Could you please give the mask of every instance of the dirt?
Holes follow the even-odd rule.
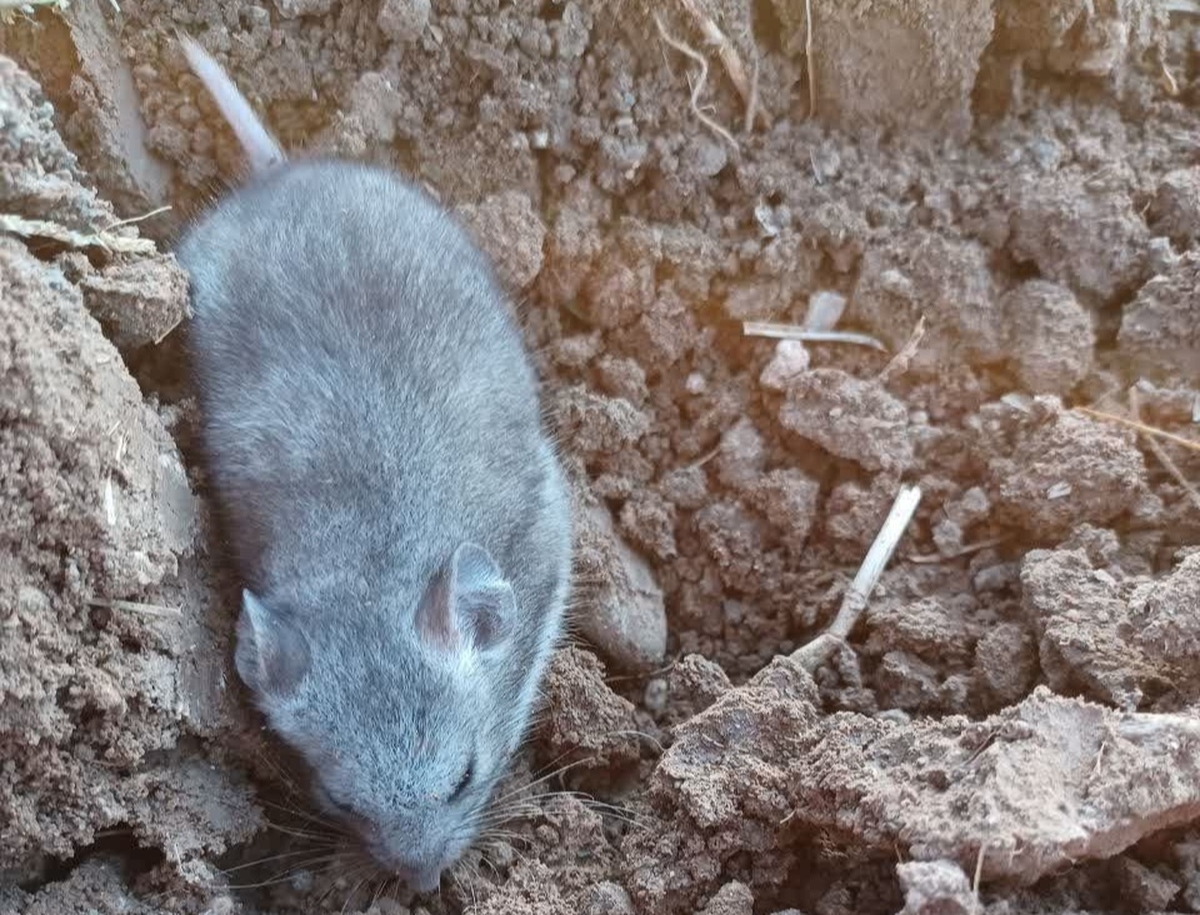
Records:
[[[1200,158],[1200,21],[1188,5],[1111,0],[867,0],[675,0],[650,7],[565,0],[245,0],[239,4],[77,0],[0,17],[0,913],[157,912],[261,915],[337,911],[392,915],[826,915],[896,913],[1200,912],[1200,447]],[[391,165],[452,207],[496,262],[545,383],[545,407],[573,483],[577,536],[571,639],[554,660],[534,732],[496,801],[505,820],[430,897],[332,863],[290,758],[261,727],[230,665],[236,591],[211,528],[183,347],[190,315],[186,275],[170,254],[180,226],[242,173],[237,147],[174,44],[178,28],[219,56],[288,148]],[[919,485],[922,502],[849,639],[816,664],[804,650],[831,622],[902,484]],[[746,320],[867,335],[876,345],[749,336]]]

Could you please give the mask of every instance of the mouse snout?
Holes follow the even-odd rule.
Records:
[[[413,869],[401,867],[394,869],[397,875],[413,890],[420,893],[432,892],[440,887],[441,875],[441,868],[436,868]]]
[[[444,869],[443,862],[439,856],[420,856],[408,855],[389,849],[374,847],[371,851],[377,862],[400,878],[412,889],[418,892],[431,892],[439,887],[442,873]]]

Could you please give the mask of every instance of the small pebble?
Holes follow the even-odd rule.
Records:
[[[775,353],[760,375],[760,383],[771,390],[786,391],[793,379],[807,371],[810,365],[810,356],[803,342],[796,340],[780,340],[776,345]]]
[[[649,680],[646,685],[643,700],[643,705],[651,714],[658,715],[665,710],[669,697],[669,688],[666,679],[656,677]]]
[[[305,893],[311,890],[314,884],[314,877],[311,871],[307,870],[298,870],[291,875],[288,882],[291,887],[298,893]]]
[[[810,296],[805,324],[806,330],[821,331],[832,331],[840,320],[847,304],[846,297],[837,292],[828,290],[819,290]]]
[[[615,883],[606,881],[589,886],[581,895],[581,915],[634,915],[635,908],[628,892],[621,886]]]
[[[233,899],[228,896],[219,896],[212,901],[207,908],[203,911],[202,915],[231,915],[235,910],[235,904]]]
[[[732,881],[719,889],[702,910],[702,915],[753,915],[754,899],[751,890],[743,883],[736,881]]]

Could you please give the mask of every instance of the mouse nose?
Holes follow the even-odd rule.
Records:
[[[439,887],[443,869],[440,863],[435,860],[426,862],[376,848],[373,853],[378,862],[397,876],[414,891],[423,893],[435,890]]]
[[[439,888],[441,879],[441,868],[423,868],[415,869],[414,868],[397,868],[397,875],[413,890],[419,893],[426,893],[431,892]]]

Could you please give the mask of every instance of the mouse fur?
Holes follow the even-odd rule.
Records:
[[[549,657],[559,640],[570,577],[571,521],[564,475],[541,422],[537,378],[492,266],[462,228],[432,199],[385,169],[335,160],[288,161],[272,154],[265,129],[242,125],[238,136],[258,136],[260,153],[247,182],[220,200],[188,229],[176,252],[190,276],[193,310],[188,342],[201,407],[204,456],[234,562],[244,588],[235,655],[237,669],[273,730],[308,762],[316,801],[354,830],[379,864],[427,891],[477,838],[495,787],[522,741]]]

